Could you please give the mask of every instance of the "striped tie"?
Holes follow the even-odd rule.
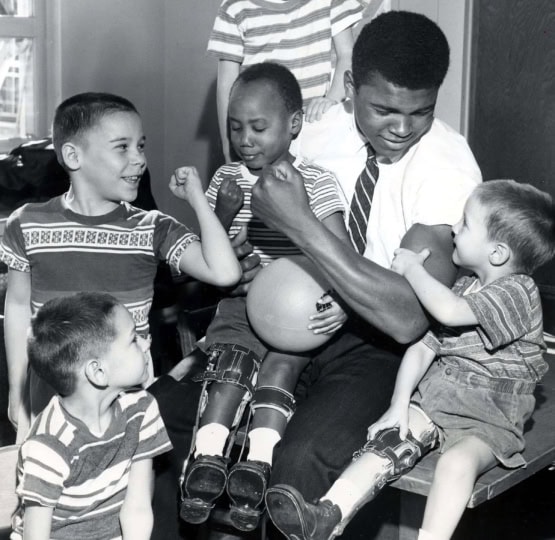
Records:
[[[353,244],[361,255],[363,254],[367,243],[366,235],[369,217],[375,185],[378,179],[379,171],[373,149],[368,144],[367,149],[368,154],[364,170],[360,174],[357,180],[353,197],[351,203],[348,227],[350,236]]]

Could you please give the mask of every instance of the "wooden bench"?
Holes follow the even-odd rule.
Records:
[[[512,469],[496,467],[479,477],[467,508],[474,508],[483,503],[490,500],[555,462],[555,356],[550,354],[546,356],[551,368],[536,389],[537,407],[531,420],[526,427],[526,448],[523,455],[527,463],[526,468]],[[401,491],[401,501],[399,531],[399,540],[412,540],[417,538],[417,532],[422,520],[425,497],[429,491],[438,456],[438,452],[432,452],[418,463],[413,469],[391,485]]]

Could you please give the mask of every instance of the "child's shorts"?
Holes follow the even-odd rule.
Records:
[[[207,352],[211,346],[217,344],[230,344],[239,345],[252,351],[257,355],[259,359],[263,359],[268,351],[266,347],[258,338],[254,332],[248,321],[246,310],[246,297],[235,297],[231,298],[224,298],[219,302],[215,316],[207,330],[205,340],[198,343],[198,347]]]
[[[435,361],[420,383],[412,401],[419,405],[440,430],[440,452],[445,451],[463,438],[474,436],[486,443],[500,462],[507,467],[514,468],[526,465],[521,453],[525,445],[523,434],[525,422],[530,418],[535,406],[535,399],[533,394],[535,383],[525,381],[504,379],[493,379],[474,372],[461,371],[454,367]]]

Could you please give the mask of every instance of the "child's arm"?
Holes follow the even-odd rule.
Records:
[[[119,516],[122,532],[123,540],[149,540],[151,535],[153,524],[153,514],[151,501],[153,493],[153,480],[152,459],[145,459],[134,462],[131,466],[126,494]]]
[[[440,323],[447,326],[456,326],[477,325],[478,321],[465,299],[456,295],[452,290],[441,283],[429,274],[422,264],[430,254],[429,249],[423,249],[419,254],[404,248],[398,248],[395,252],[395,256],[392,263],[392,270],[404,276],[410,284],[422,305]]]
[[[50,538],[53,509],[52,507],[47,507],[32,503],[26,503],[24,513],[24,519],[23,540],[49,540]]]
[[[200,228],[201,243],[193,242],[183,253],[179,262],[180,270],[199,280],[218,286],[226,287],[234,284],[241,278],[241,268],[228,238],[226,231],[212,210],[204,193],[198,173],[194,167],[182,167],[176,170],[170,181],[170,190],[179,198],[187,200],[195,212]]]
[[[351,27],[345,29],[333,37],[333,42],[336,54],[336,64],[334,73],[330,87],[325,97],[312,99],[306,107],[305,118],[307,122],[319,121],[322,116],[332,105],[341,101],[345,98],[344,77],[345,71],[351,68],[351,61],[353,45],[354,42]]]
[[[368,438],[371,439],[375,437],[377,433],[390,427],[399,427],[399,432],[401,439],[405,439],[408,429],[408,414],[410,399],[419,382],[422,378],[435,358],[435,352],[421,341],[419,341],[409,347],[405,353],[398,372],[394,390],[391,401],[391,405],[387,411],[373,424],[368,428]]]
[[[218,121],[223,151],[226,163],[231,162],[231,155],[228,138],[227,129],[227,120],[229,99],[231,88],[239,73],[240,69],[240,64],[234,61],[221,59],[218,63],[217,86],[217,103]]]
[[[218,191],[214,211],[226,231],[228,232],[238,212],[243,205],[244,199],[244,194],[242,189],[237,183],[237,182],[228,178],[224,178],[221,183],[220,187]]]
[[[5,303],[4,336],[6,351],[9,386],[9,395],[8,416],[12,424],[16,427],[26,379],[28,361],[26,347],[27,332],[30,324],[31,316],[30,300],[31,296],[31,276],[29,272],[24,272],[8,269],[8,284]]]

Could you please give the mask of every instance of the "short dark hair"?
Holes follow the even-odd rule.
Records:
[[[510,248],[516,260],[515,265],[517,270],[530,274],[539,267],[549,261],[555,254],[555,207],[551,196],[529,184],[521,183],[511,180],[502,179],[486,181],[475,188],[473,194],[486,210],[487,215],[486,224],[489,240],[505,242]]]
[[[113,297],[107,293],[83,292],[71,296],[55,298],[47,302],[38,310],[31,323],[31,332],[27,345],[28,356],[30,364],[36,372],[62,396],[70,396],[75,390],[76,380],[75,372],[84,360],[102,355],[107,351],[115,337],[116,331],[113,322],[113,314],[115,307],[121,304]]]
[[[421,14],[404,11],[390,11],[380,15],[364,26],[357,39],[353,48],[352,63],[353,82],[356,89],[364,84],[368,84],[375,73],[379,73],[388,81],[403,88],[414,90],[439,88],[444,80],[449,64],[449,46],[444,34],[437,24]]]
[[[108,93],[94,92],[87,92],[74,95],[61,103],[56,109],[53,124],[53,144],[59,164],[65,167],[61,149],[65,143],[80,137],[84,133],[97,125],[104,116],[118,112],[132,112],[138,114],[137,108],[128,100],[120,96]]]
[[[233,85],[232,90],[239,84],[244,83],[244,84],[253,82],[262,81],[274,88],[281,98],[287,111],[292,114],[298,111],[302,110],[303,102],[301,90],[298,81],[288,68],[280,64],[273,62],[262,62],[264,63],[253,64],[242,70]]]

